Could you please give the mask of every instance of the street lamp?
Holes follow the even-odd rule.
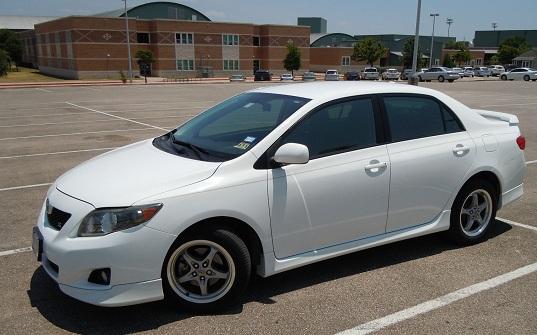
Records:
[[[414,42],[413,58],[412,65],[412,72],[410,76],[408,78],[408,83],[414,85],[418,85],[418,82],[416,77],[415,76],[417,65],[418,50],[419,38],[420,13],[421,11],[421,0],[418,0],[417,12],[416,21],[415,35]]]
[[[126,30],[126,34],[128,53],[128,76],[131,83],[132,83],[132,60],[131,56],[130,39],[129,26],[128,21],[127,4],[127,0],[122,0],[124,3],[124,11]]]
[[[493,30],[495,31],[498,26],[499,25],[495,22],[493,22],[492,25]]]
[[[107,53],[106,58],[107,56],[106,61],[106,78],[109,79],[109,63],[110,53]]]
[[[450,28],[452,23],[453,25],[454,20],[451,18],[447,18],[446,20],[446,24],[448,24],[448,37],[450,37]]]
[[[433,17],[433,25],[431,39],[430,57],[429,62],[429,68],[433,67],[432,66],[433,50],[434,37],[435,23],[436,16],[437,18],[439,15],[438,13],[434,13],[429,15],[432,17]]]

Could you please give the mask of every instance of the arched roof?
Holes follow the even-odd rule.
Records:
[[[330,33],[326,34],[310,34],[310,47],[351,47],[357,42],[356,38],[351,35],[344,33]]]
[[[197,10],[185,5],[173,2],[163,1],[157,1],[155,2],[149,2],[133,7],[127,9],[128,16],[143,19],[165,19],[186,20],[207,21],[211,21],[207,16]],[[123,9],[116,10],[97,14],[94,16],[117,17],[124,17],[125,14]]]

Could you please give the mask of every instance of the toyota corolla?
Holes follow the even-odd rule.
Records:
[[[436,90],[389,83],[329,83],[319,82],[260,88],[237,95],[211,108],[166,134],[117,149],[96,157],[70,170],[57,179],[48,191],[33,233],[33,247],[44,269],[66,294],[84,302],[104,306],[121,306],[170,298],[189,310],[208,310],[228,306],[241,297],[252,275],[268,276],[304,265],[383,244],[442,231],[459,243],[470,244],[483,241],[494,224],[495,212],[523,195],[524,153],[525,142],[515,115],[472,109]]]

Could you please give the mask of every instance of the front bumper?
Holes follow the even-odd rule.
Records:
[[[52,187],[47,196],[51,206],[72,214],[61,230],[57,230],[48,224],[45,213],[46,209],[44,204],[37,221],[37,227],[42,237],[42,266],[49,276],[58,283],[61,290],[68,295],[78,300],[101,306],[117,306],[134,304],[162,299],[161,270],[162,264],[169,247],[175,241],[175,236],[144,226],[140,226],[99,237],[77,237],[78,226],[83,217],[95,208],[91,205],[62,193]],[[91,271],[108,267],[111,273],[110,284],[106,285],[92,283],[88,281]]]

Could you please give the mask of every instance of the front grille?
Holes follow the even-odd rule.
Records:
[[[49,208],[51,209],[47,209],[47,220],[50,226],[55,229],[57,230],[61,230],[61,229],[69,219],[72,215],[69,213],[64,212],[54,207]]]

